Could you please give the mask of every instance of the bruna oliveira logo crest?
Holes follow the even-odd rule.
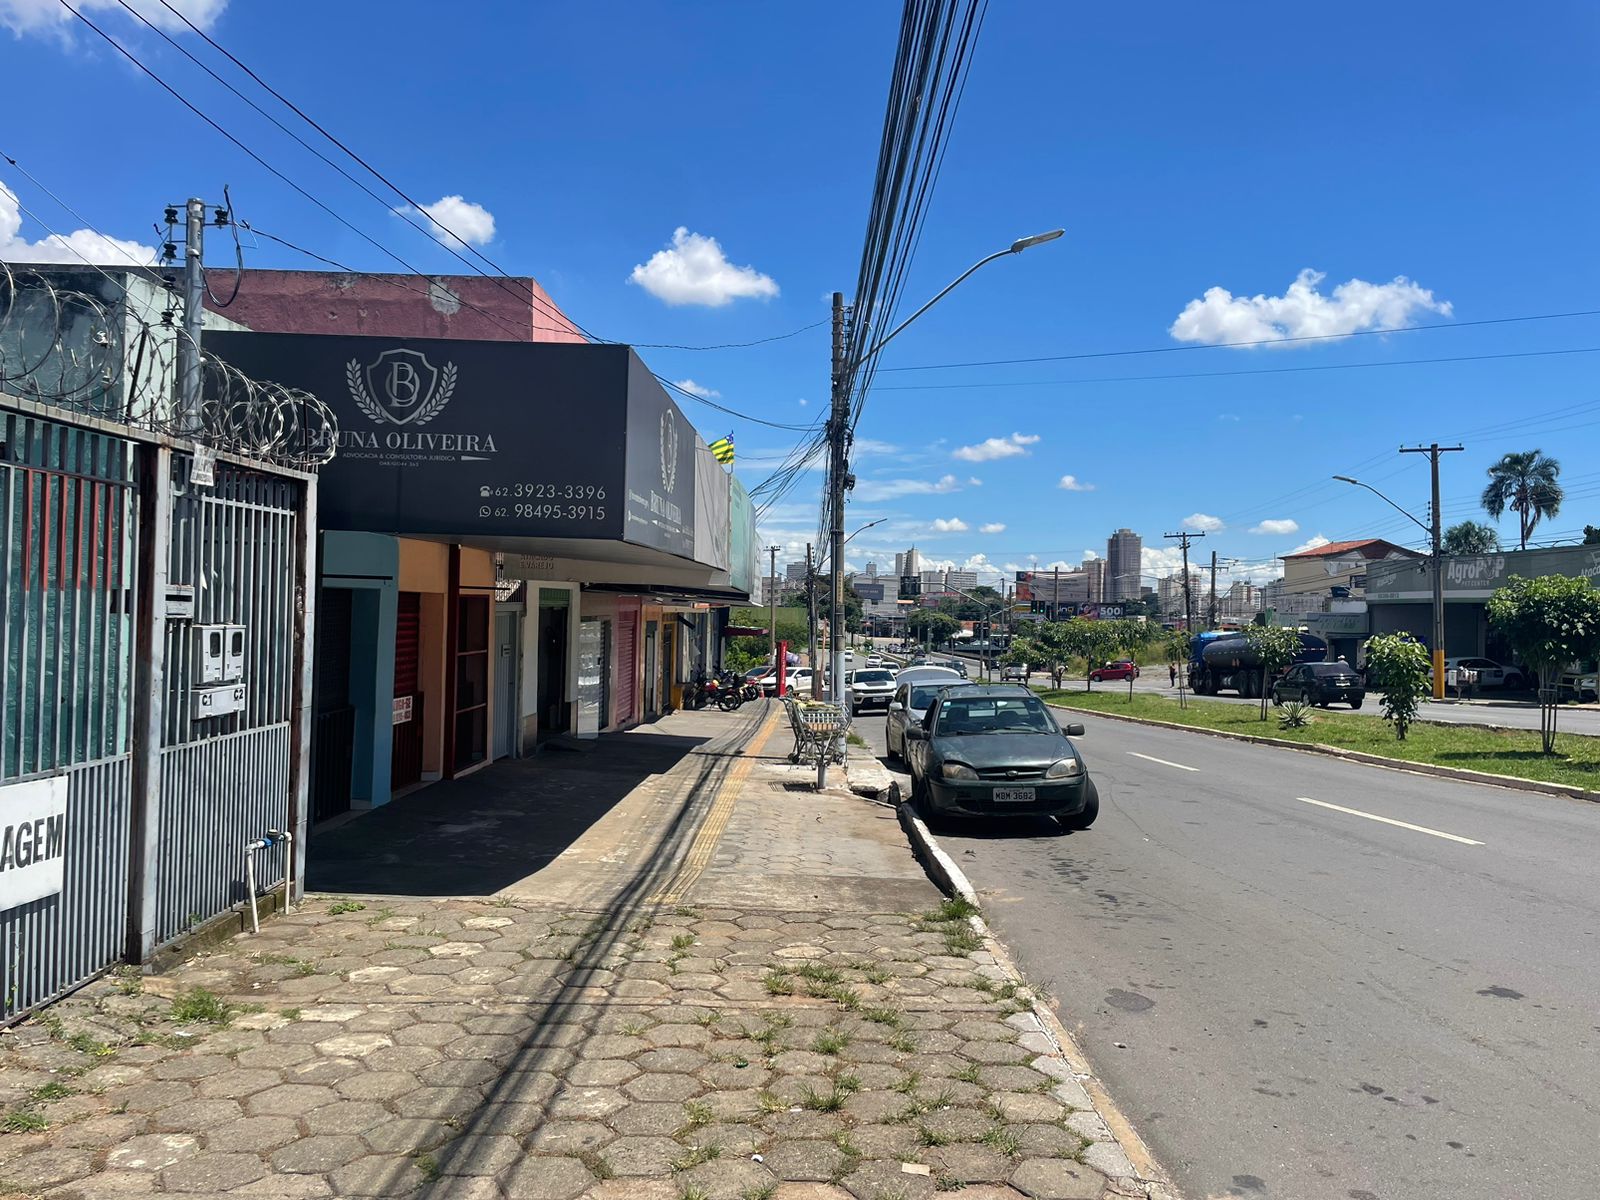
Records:
[[[663,490],[669,494],[675,490],[680,436],[673,411],[668,409],[662,412],[660,423],[660,457],[661,475]]]
[[[363,369],[358,359],[351,359],[346,366],[347,385],[354,401],[364,414],[378,424],[422,426],[433,419],[450,400],[457,382],[457,367],[451,361],[436,369],[421,352],[408,349],[391,349],[383,352]]]

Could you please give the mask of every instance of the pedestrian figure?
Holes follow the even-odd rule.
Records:
[[[1169,686],[1176,687],[1177,681],[1177,668],[1175,662],[1169,662]]]

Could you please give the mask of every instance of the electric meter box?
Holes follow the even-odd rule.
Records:
[[[197,625],[192,628],[194,652],[194,684],[201,687],[224,683],[234,683],[243,680],[246,639],[246,627],[238,625]]]
[[[242,683],[219,686],[198,688],[191,690],[191,719],[202,720],[242,712],[245,707],[246,688]]]
[[[224,682],[238,682],[243,680],[245,665],[246,627],[239,625],[223,626],[225,631],[223,678]]]
[[[220,625],[196,625],[192,627],[193,647],[193,683],[199,687],[225,682],[225,651],[228,627]]]

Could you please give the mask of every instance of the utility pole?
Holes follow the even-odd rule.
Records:
[[[1191,581],[1189,569],[1188,552],[1191,541],[1203,538],[1206,534],[1183,531],[1176,533],[1164,533],[1163,538],[1179,540],[1182,549],[1184,602],[1185,608],[1185,630],[1193,632]]]
[[[186,234],[184,272],[184,301],[183,330],[177,346],[179,429],[185,436],[194,436],[198,431],[201,395],[201,338],[204,294],[203,255],[203,232],[206,220],[206,204],[198,198],[190,198],[186,205]]]
[[[1435,442],[1426,447],[1400,448],[1400,453],[1420,453],[1429,455],[1431,467],[1431,534],[1433,601],[1433,636],[1431,649],[1433,662],[1433,696],[1435,700],[1443,700],[1445,683],[1445,615],[1443,589],[1442,532],[1439,465],[1441,453],[1463,451],[1462,445],[1442,446]]]
[[[1060,581],[1060,569],[1057,565],[1053,570],[1053,579],[1051,613],[1051,621],[1059,621],[1060,595],[1059,591]]]
[[[1211,551],[1210,580],[1210,597],[1208,621],[1208,628],[1214,629],[1217,625],[1217,575],[1218,567],[1216,551]]]
[[[769,546],[770,565],[769,598],[770,615],[769,620],[769,638],[770,648],[769,653],[775,672],[778,668],[777,651],[776,626],[777,597],[778,593],[776,565],[776,556],[779,546]]]
[[[844,361],[845,343],[845,310],[843,293],[835,292],[832,296],[831,412],[829,427],[830,455],[829,477],[831,520],[831,584],[833,623],[841,628],[845,608],[844,587],[845,500],[849,485],[847,453],[849,434],[849,394]],[[833,700],[845,707],[843,642],[836,628],[830,646]]]

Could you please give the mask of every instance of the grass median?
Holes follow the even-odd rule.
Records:
[[[1042,691],[1040,696],[1049,703],[1077,710],[1133,716],[1179,725],[1268,737],[1292,743],[1319,744],[1410,762],[1462,768],[1600,791],[1600,739],[1577,735],[1559,735],[1556,755],[1543,755],[1538,731],[1499,731],[1466,725],[1412,724],[1405,741],[1397,740],[1393,728],[1379,716],[1336,710],[1316,710],[1311,726],[1301,729],[1281,730],[1275,717],[1279,710],[1269,707],[1269,720],[1261,721],[1258,707],[1190,698],[1182,709],[1175,699],[1157,695],[1128,693],[1112,685],[1105,691]]]

